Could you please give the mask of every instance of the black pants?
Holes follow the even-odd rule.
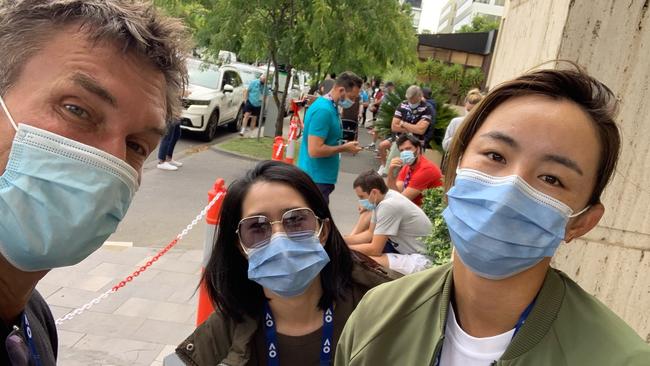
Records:
[[[329,205],[329,198],[330,194],[334,191],[336,185],[332,184],[324,184],[316,183],[317,186],[321,192],[322,195],[328,205]]]

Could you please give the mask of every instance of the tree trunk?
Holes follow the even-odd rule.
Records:
[[[277,117],[276,124],[275,136],[282,136],[283,132],[283,127],[285,115],[285,108],[288,94],[288,90],[290,85],[292,71],[293,69],[291,65],[288,65],[286,68],[287,75],[285,80],[285,84],[283,88],[283,93],[281,101],[278,107],[278,113]]]

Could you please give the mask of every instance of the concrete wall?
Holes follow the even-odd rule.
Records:
[[[622,100],[618,121],[622,134],[622,153],[615,177],[602,198],[607,211],[599,226],[580,240],[562,246],[554,260],[554,265],[568,273],[586,290],[598,297],[635,329],[642,338],[650,343],[650,123],[645,123],[650,113],[650,17],[647,13],[650,0],[572,0],[551,0],[542,2],[531,0],[512,0],[501,29],[488,85],[506,80],[542,62],[555,58],[574,60],[586,68],[588,72],[609,86]]]
[[[511,0],[506,6],[494,54],[492,67],[489,73],[487,84],[490,87],[507,80],[528,70],[547,60],[556,59],[562,38],[562,33],[568,12],[570,0]]]

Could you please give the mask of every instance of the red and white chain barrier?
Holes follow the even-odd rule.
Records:
[[[185,229],[173,240],[166,246],[162,249],[151,259],[138,269],[101,295],[90,301],[84,305],[70,312],[64,316],[56,320],[56,324],[59,325],[68,320],[70,320],[88,310],[95,305],[106,299],[109,295],[113,294],[133,280],[155,263],[159,258],[165,254],[187,235],[189,231],[201,221],[208,211],[221,197],[223,193],[219,192]]]

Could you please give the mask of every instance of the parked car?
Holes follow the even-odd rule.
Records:
[[[188,59],[188,68],[189,83],[186,95],[183,99],[183,105],[184,109],[181,116],[181,128],[198,133],[204,141],[213,141],[219,126],[227,125],[230,131],[236,132],[240,129],[243,115],[244,97],[243,99],[244,85],[240,73],[236,67],[229,65],[220,66],[195,59]]]
[[[244,63],[237,62],[229,64],[230,66],[236,67],[240,75],[244,85],[244,87],[248,87],[251,81],[257,79],[267,71],[263,70],[255,66]]]
[[[291,77],[285,105],[285,111],[286,115],[289,115],[291,108],[291,99],[299,100],[306,96],[309,90],[308,79],[308,73],[293,69]],[[281,71],[279,74],[279,84],[280,90],[283,90],[286,81],[287,73]],[[270,85],[271,90],[275,90],[275,84],[274,80],[271,80]],[[259,69],[266,73],[266,66],[260,66]],[[269,70],[276,77],[273,66],[272,65]],[[280,92],[278,97],[282,98],[282,92]]]

